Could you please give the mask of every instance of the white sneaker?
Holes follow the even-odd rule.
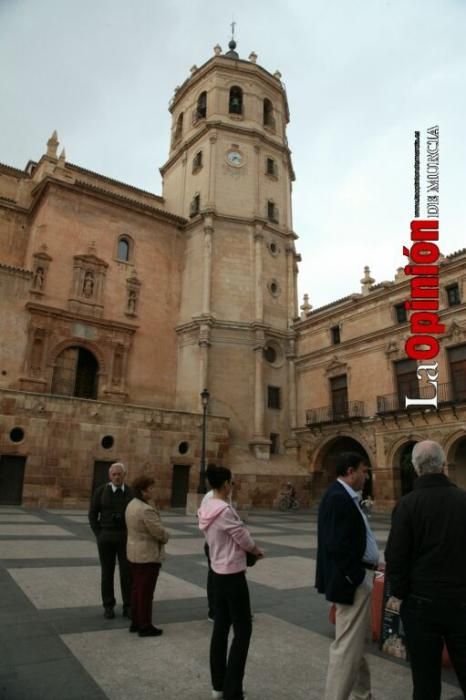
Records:
[[[223,692],[221,691],[212,690],[212,692],[211,696],[213,700],[219,700],[223,699]]]

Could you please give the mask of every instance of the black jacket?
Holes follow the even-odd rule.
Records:
[[[415,482],[413,491],[402,498],[394,510],[392,517],[392,525],[385,552],[387,571],[393,594],[401,600],[411,594],[432,599],[440,599],[462,601],[466,602],[466,491],[456,487],[443,473],[422,475]]]
[[[362,562],[366,547],[366,528],[362,515],[343,485],[336,480],[326,491],[320,504],[318,518],[318,544],[316,574],[316,587],[319,593],[324,593],[327,600],[343,604],[353,604],[356,588],[364,581],[365,571]]]
[[[88,518],[92,530],[96,536],[103,530],[110,532],[121,533],[126,534],[125,510],[129,502],[133,499],[134,495],[131,489],[125,484],[125,488],[123,492],[119,492],[113,493],[111,486],[107,483],[97,488],[92,497]]]

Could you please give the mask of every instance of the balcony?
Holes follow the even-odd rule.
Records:
[[[326,406],[314,409],[310,409],[306,411],[306,424],[310,427],[325,424],[336,423],[350,420],[363,418],[365,414],[364,407],[364,402],[360,401],[349,401],[337,406]]]
[[[383,414],[407,411],[418,410],[423,407],[413,405],[405,408],[405,396],[397,393],[380,396],[377,396],[377,414]],[[443,383],[438,385],[437,390],[437,405],[456,404],[462,402],[466,402],[466,387],[461,388],[450,383]],[[427,401],[434,396],[434,388],[431,385],[418,387],[417,397],[413,395],[409,398],[424,399]]]

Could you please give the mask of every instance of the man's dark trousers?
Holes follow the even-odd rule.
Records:
[[[114,592],[114,576],[116,560],[118,558],[120,581],[123,603],[123,608],[129,608],[131,601],[131,569],[126,557],[126,546],[127,536],[126,531],[117,531],[104,529],[97,535],[97,542],[99,555],[101,566],[101,589],[103,606],[113,608],[116,602]]]
[[[454,602],[447,600],[432,600],[411,595],[402,601],[401,616],[406,636],[406,642],[409,653],[414,686],[413,700],[439,700],[441,696],[441,658],[444,639],[452,663],[465,698],[466,698],[466,601]]]

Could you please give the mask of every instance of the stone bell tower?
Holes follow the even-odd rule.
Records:
[[[290,445],[291,430],[296,420],[296,405],[293,320],[297,315],[296,277],[298,257],[295,250],[296,235],[292,231],[291,186],[294,176],[286,135],[289,112],[286,94],[279,72],[272,74],[257,64],[257,54],[251,53],[248,60],[240,59],[233,39],[226,54],[216,45],[213,57],[199,68],[193,65],[190,77],[176,90],[170,105],[172,128],[169,159],[161,169],[165,202],[170,210],[188,219],[180,316],[177,323],[178,349],[177,409],[198,410],[201,390],[205,387],[210,391],[210,409],[214,414],[230,416],[231,443],[241,449],[251,448],[256,458],[269,460],[270,454],[283,454]]]

